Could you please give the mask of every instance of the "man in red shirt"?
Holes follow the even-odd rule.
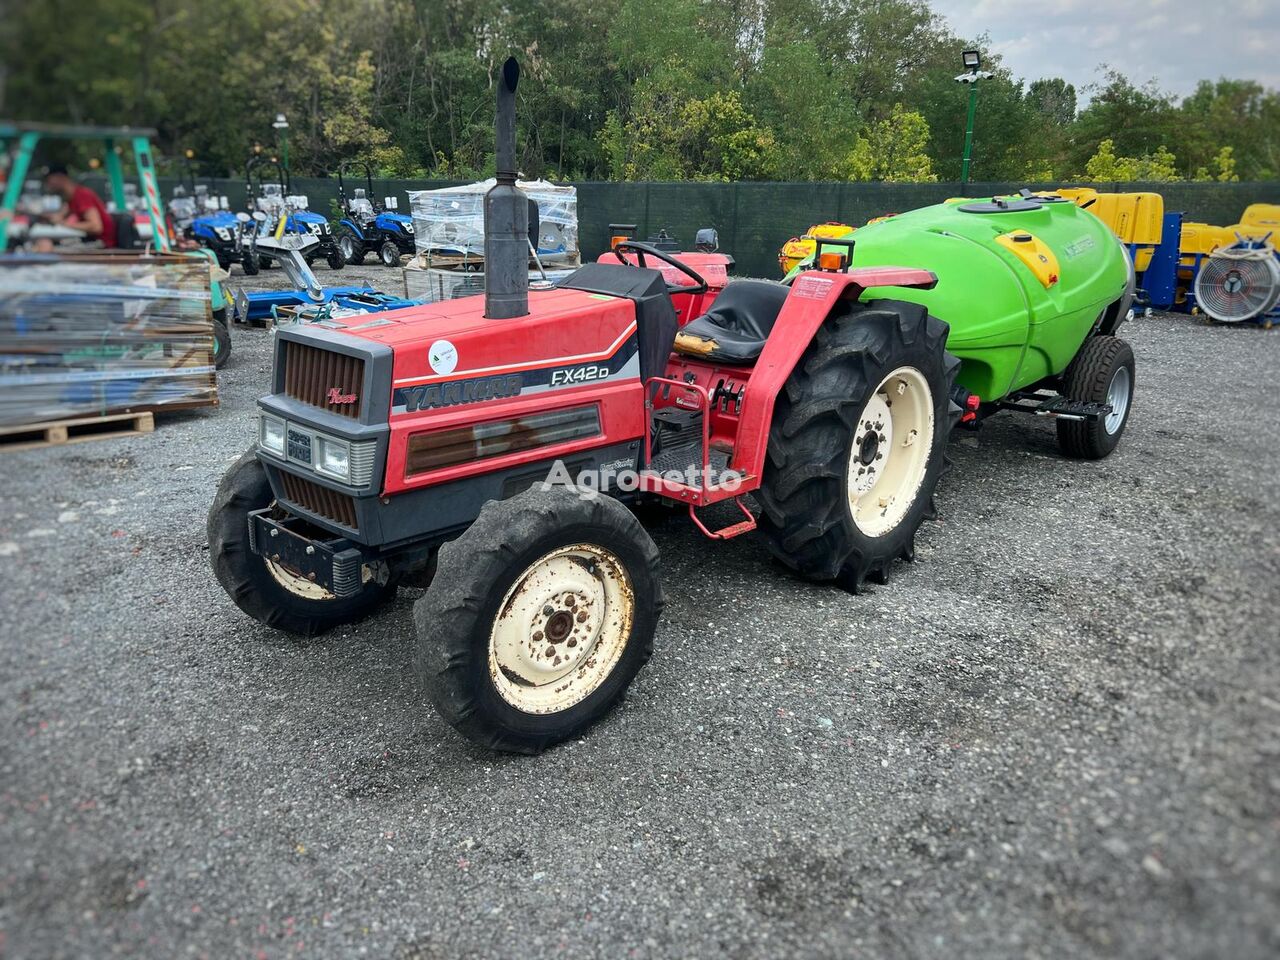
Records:
[[[86,234],[86,241],[101,240],[105,247],[112,248],[117,245],[115,224],[101,198],[92,190],[75,182],[69,175],[66,166],[55,165],[50,167],[44,179],[45,189],[62,197],[66,205],[66,211],[55,219],[63,225],[81,230]]]

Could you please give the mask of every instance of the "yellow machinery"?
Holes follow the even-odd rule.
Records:
[[[1143,273],[1148,267],[1155,249],[1162,241],[1164,205],[1161,194],[1150,192],[1115,193],[1100,193],[1092,188],[1058,189],[1055,194],[1068,199],[1099,217],[1121,240],[1132,253],[1136,273]]]
[[[1240,222],[1225,229],[1233,232],[1232,241],[1236,233],[1242,237],[1259,240],[1272,233],[1271,246],[1277,246],[1277,239],[1280,235],[1280,205],[1258,203],[1249,205],[1242,214]]]
[[[801,237],[793,237],[784,244],[779,252],[779,263],[784,275],[788,273],[797,265],[813,256],[816,246],[815,239],[845,239],[854,233],[856,228],[839,222],[830,221],[826,223],[814,225]]]

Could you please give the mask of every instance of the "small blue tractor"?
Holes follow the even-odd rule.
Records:
[[[275,233],[278,221],[284,217],[285,223],[283,233],[310,236],[317,240],[316,244],[308,246],[306,256],[308,265],[323,256],[332,270],[342,269],[346,262],[326,217],[309,210],[309,199],[304,195],[291,193],[291,183],[288,170],[278,160],[254,153],[246,165],[246,196],[251,212],[255,210],[265,214],[267,220],[257,234],[258,238]],[[260,247],[256,250],[259,268],[270,267],[274,258]],[[264,180],[259,168],[267,164],[275,168],[276,178],[273,182]]]
[[[414,253],[414,230],[412,217],[398,212],[398,199],[393,196],[386,197],[382,206],[377,206],[373,200],[372,172],[369,163],[362,161],[345,161],[338,169],[339,204],[342,214],[338,229],[338,244],[348,263],[361,264],[367,254],[376,253],[383,264],[389,267],[398,266],[401,255]],[[347,196],[343,173],[355,166],[362,167],[366,177],[366,187],[354,187],[351,196]]]
[[[196,243],[212,253],[222,270],[229,270],[232,263],[240,263],[246,274],[256,274],[258,270],[258,258],[252,247],[252,235],[246,235],[245,224],[230,211],[227,198],[210,193],[209,185],[198,182],[191,151],[187,151],[184,161],[185,176],[175,188],[170,203],[170,209],[176,228],[186,240]]]

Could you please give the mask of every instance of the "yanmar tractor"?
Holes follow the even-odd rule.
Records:
[[[1098,220],[1071,205],[1014,199],[933,208],[873,227],[900,238],[904,264],[851,265],[852,246],[818,249],[818,267],[785,284],[741,279],[716,292],[682,256],[625,238],[613,248],[614,263],[590,263],[549,289],[528,290],[527,203],[515,184],[514,101],[519,71],[513,58],[504,65],[498,92],[497,183],[486,196],[486,295],[277,332],[271,393],[261,399],[260,440],[225,475],[209,514],[208,531],[214,573],[237,605],[264,624],[305,635],[368,615],[391,598],[400,583],[430,584],[415,605],[418,674],[439,712],[463,734],[493,749],[532,752],[581,732],[617,700],[650,656],[662,602],[657,549],[629,507],[653,503],[681,508],[708,537],[725,540],[758,529],[771,553],[802,576],[857,590],[867,580],[883,584],[898,560],[911,560],[916,529],[931,513],[952,424],[1012,405],[1058,417],[1068,453],[1098,458],[1113,449],[1127,421],[1134,380],[1132,352],[1110,333],[1127,312],[1132,288],[1123,251]],[[709,525],[703,509],[732,500],[742,519],[727,526]]]

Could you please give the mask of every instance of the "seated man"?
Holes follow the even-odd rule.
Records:
[[[83,231],[88,241],[101,240],[105,247],[112,248],[116,246],[116,226],[103,201],[93,190],[74,181],[69,175],[66,166],[53,164],[45,175],[44,184],[46,190],[63,198],[66,209],[50,218],[55,222]]]

